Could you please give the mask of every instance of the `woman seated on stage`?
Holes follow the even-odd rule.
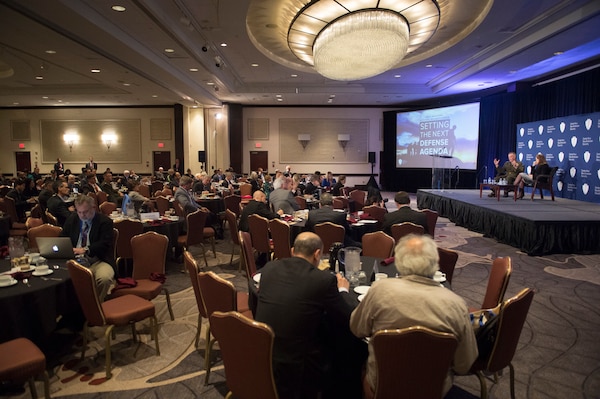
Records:
[[[545,155],[538,153],[534,162],[532,166],[531,175],[523,172],[518,175],[514,181],[515,189],[519,188],[518,197],[520,199],[524,197],[524,184],[532,185],[538,175],[547,175],[551,173],[551,169],[546,160]],[[546,181],[545,179],[540,181]]]

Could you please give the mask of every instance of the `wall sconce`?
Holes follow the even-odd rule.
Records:
[[[116,134],[112,133],[103,133],[101,136],[102,142],[107,146],[107,150],[110,150],[111,145],[117,142],[117,138]]]
[[[69,147],[71,153],[72,151],[73,146],[79,142],[79,135],[75,133],[64,133],[63,138],[64,141]]]
[[[350,140],[350,135],[348,134],[338,134],[337,139],[343,150],[345,153],[346,147],[347,145]]]
[[[304,150],[308,144],[309,143],[311,138],[310,134],[299,134],[298,136],[298,140],[301,144],[303,148]]]

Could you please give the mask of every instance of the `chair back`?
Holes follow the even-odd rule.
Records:
[[[530,288],[525,288],[514,297],[510,298],[502,304],[499,314],[498,328],[494,345],[488,359],[485,359],[485,369],[494,372],[499,371],[510,365],[515,354],[521,333],[531,304],[533,299],[534,293]]]
[[[382,231],[373,232],[364,234],[362,238],[362,255],[372,257],[385,259],[390,257],[394,249],[395,241],[393,238]]]
[[[119,237],[116,244],[116,250],[117,258],[128,259],[133,258],[131,243],[131,239],[135,236],[143,233],[144,230],[142,222],[128,219],[122,219],[114,222],[113,227],[119,231]]]
[[[343,187],[340,189],[341,195],[347,198],[349,197],[351,192],[357,189],[354,187]]]
[[[366,191],[357,189],[350,192],[349,196],[354,202],[354,211],[358,211],[362,210],[365,204],[367,193]]]
[[[287,258],[291,257],[291,247],[290,238],[291,230],[289,225],[283,221],[279,219],[273,219],[269,221],[269,228],[273,242],[273,259],[280,259]]]
[[[157,191],[162,191],[162,190],[164,186],[164,182],[160,181],[155,181],[153,182],[152,182],[150,190],[153,194],[154,193]]]
[[[197,263],[190,252],[185,249],[183,254],[184,258],[184,262],[186,270],[189,274],[197,305],[200,315],[205,318],[207,317],[206,313],[206,309],[203,302],[198,279],[199,269]]]
[[[170,202],[168,198],[164,196],[160,195],[155,198],[156,202],[157,210],[162,217],[165,213],[167,211],[170,209]]]
[[[237,220],[240,216],[240,208],[241,196],[239,195],[229,195],[223,198],[223,200],[225,205],[225,208],[233,212]]]
[[[455,251],[439,247],[438,246],[439,264],[439,270],[446,275],[446,279],[451,285],[454,270],[458,259],[458,253]]]
[[[345,209],[344,207],[344,203],[341,198],[336,198],[338,197],[334,198],[333,199],[332,203],[333,209]]]
[[[385,215],[388,213],[387,208],[378,206],[376,205],[371,205],[363,207],[363,211],[368,214],[377,221],[377,229],[381,229],[382,226],[385,218]]]
[[[95,280],[92,271],[88,268],[81,265],[74,260],[68,260],[67,265],[69,273],[71,279],[82,310],[89,326],[102,326],[106,324],[106,322],[102,308],[97,295]]]
[[[250,281],[256,272],[257,272],[253,249],[251,236],[249,232],[239,231],[239,239],[244,260],[247,276]]]
[[[228,224],[230,232],[232,242],[236,245],[240,245],[238,230],[237,218],[234,212],[233,213],[230,209],[226,209],[225,212],[225,218]]]
[[[189,246],[201,244],[204,242],[204,229],[208,215],[208,211],[200,209],[196,211],[189,213],[186,217],[187,231],[186,244],[186,248],[189,248]]]
[[[432,238],[436,237],[435,236],[435,229],[438,217],[438,212],[428,209],[423,209],[422,212],[426,215],[428,231]]]
[[[234,285],[230,282],[220,277],[210,270],[209,272],[199,272],[198,277],[199,285],[207,316],[211,316],[213,312],[218,311],[226,312],[231,311],[237,311],[237,294]]]
[[[404,223],[392,224],[391,229],[392,236],[396,243],[403,237],[410,234],[424,235],[424,230],[423,226],[410,222],[402,222]]]
[[[241,196],[248,196],[252,195],[252,185],[249,183],[240,183],[239,187],[240,195]]]
[[[173,196],[173,190],[167,187],[164,187],[161,192],[161,195],[167,197]]]
[[[21,221],[18,217],[17,213],[15,200],[11,197],[5,196],[4,198],[3,196],[4,206],[4,212],[6,212],[10,218],[10,222],[12,226],[16,223],[20,223]]]
[[[505,257],[503,258],[497,258],[493,261],[484,299],[480,309],[487,309],[496,307],[502,302],[509,282],[512,271],[511,257]]]
[[[299,210],[302,210],[307,209],[307,202],[305,198],[301,196],[295,196],[296,203],[298,204],[299,208]]]
[[[176,200],[172,203],[175,214],[177,216],[185,218],[186,217],[185,212],[182,206],[179,201]]]
[[[274,381],[272,365],[272,356],[274,337],[273,331],[267,324],[254,321],[237,312],[214,312],[210,318],[211,331],[218,341],[225,369],[227,387],[235,397],[246,398],[277,399],[278,395]]]
[[[269,233],[269,220],[266,218],[256,214],[253,214],[248,217],[248,223],[249,231],[251,235],[253,248],[262,253],[270,253],[271,249]]]
[[[42,218],[32,217],[28,217],[25,223],[26,229],[28,230],[34,227],[36,227],[44,224],[44,222]],[[30,242],[30,247],[32,246]]]
[[[558,170],[558,167],[552,167],[549,175],[538,175],[535,180],[533,186],[532,194],[531,195],[531,199],[533,200],[535,193],[536,189],[539,189],[540,196],[543,200],[543,188],[550,191],[552,201],[555,201],[553,186],[553,179],[555,175]]]
[[[101,206],[100,205],[108,200],[108,198],[107,194],[103,191],[99,191],[96,193],[97,205],[97,206]]]
[[[45,220],[45,213],[43,208],[42,210],[42,206],[38,203],[31,209],[31,214],[29,215],[33,218],[38,218],[42,219],[44,223],[47,223],[47,220]]]
[[[149,198],[151,197],[150,188],[148,185],[144,184],[139,184],[136,189],[137,192],[141,195],[147,198]]]
[[[39,237],[59,237],[62,232],[62,227],[56,226],[49,224],[42,224],[42,225],[35,227],[30,228],[27,232],[27,236],[29,241],[29,248],[38,248],[36,239]]]
[[[131,246],[133,258],[133,268],[132,277],[137,280],[150,278],[151,273],[165,273],[166,255],[169,241],[167,236],[149,230],[148,232],[134,236],[131,240]]]
[[[338,242],[344,243],[345,233],[345,229],[343,226],[335,224],[331,222],[325,222],[323,223],[319,223],[314,226],[314,231],[321,239],[323,243],[323,251],[328,252],[331,247],[333,243]]]
[[[99,205],[100,212],[105,215],[111,215],[113,211],[117,210],[117,204],[112,202],[106,201]]]
[[[384,330],[376,332],[371,339],[377,366],[377,381],[375,389],[375,398],[395,398],[399,397],[428,399],[442,397],[445,379],[451,366],[458,342],[453,334],[438,332],[422,326],[414,326],[408,328],[393,330]],[[397,359],[403,359],[400,363]]]
[[[45,212],[48,223],[53,225],[58,226],[58,221],[56,217],[48,210],[45,211]]]

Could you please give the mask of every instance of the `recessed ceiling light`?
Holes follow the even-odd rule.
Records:
[[[276,94],[275,97],[280,98],[283,96],[280,94]]]
[[[90,70],[92,71],[90,72],[95,73],[100,73],[101,71],[100,69],[96,68]]]
[[[207,85],[212,86],[216,84],[213,82],[207,82]]]
[[[153,97],[151,98],[156,98],[159,96],[155,94],[151,96]]]
[[[38,80],[42,80],[45,78],[42,76],[36,76],[35,79]]]
[[[62,100],[60,99],[56,101],[59,103],[62,103]]]
[[[110,8],[113,10],[119,12],[123,12],[127,9],[124,6],[120,5],[114,5]]]
[[[397,74],[393,76],[395,77],[393,78],[399,78],[402,76],[398,74]]]
[[[430,68],[434,65],[430,64],[425,65],[426,68]]]
[[[334,94],[332,94],[328,97],[330,98],[334,98],[337,96]]]
[[[224,42],[219,45],[222,47],[227,47],[227,43],[224,43]]]
[[[281,98],[277,98],[277,101],[281,102],[284,100]]]
[[[565,52],[561,51],[559,51],[552,53],[556,56],[561,55]]]
[[[166,48],[165,47],[164,52],[169,53],[174,53],[175,51],[174,49],[170,48]]]
[[[123,86],[128,86],[126,87],[131,86],[131,84],[126,82],[125,83],[124,81]]]
[[[13,102],[13,105],[19,105],[19,102]]]
[[[42,96],[43,99],[47,99],[50,97],[46,96]]]
[[[45,53],[50,54],[56,54],[56,51],[54,50],[46,50]]]
[[[333,99],[329,98],[331,99],[327,99],[329,100],[326,102],[331,103],[333,102]]]
[[[293,78],[297,78],[299,76],[296,74],[291,74],[290,76]]]
[[[260,65],[257,63],[252,63],[251,66],[253,67],[257,67]]]
[[[198,68],[190,68],[189,71],[192,72],[198,72]]]

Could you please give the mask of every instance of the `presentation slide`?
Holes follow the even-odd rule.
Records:
[[[479,103],[470,103],[461,105],[439,108],[398,113],[396,121],[396,168],[455,168],[471,170],[476,170],[479,130]]]

